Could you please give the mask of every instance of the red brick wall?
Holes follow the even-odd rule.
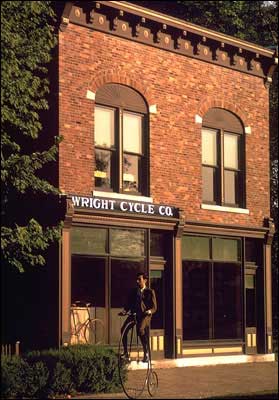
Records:
[[[129,85],[140,91],[145,97],[149,105],[157,104],[157,114],[150,114],[151,195],[155,203],[169,204],[183,209],[187,220],[194,220],[254,226],[262,226],[264,216],[269,216],[269,167],[268,92],[260,78],[141,44],[70,24],[64,33],[60,33],[59,66],[60,70],[59,87],[59,119],[60,134],[65,137],[60,147],[60,163],[59,167],[60,187],[67,193],[90,195],[93,189],[94,153],[93,143],[94,127],[94,101],[86,99],[87,90],[94,92],[105,83],[117,82]],[[204,210],[200,209],[202,192],[201,181],[201,125],[195,122],[195,114],[203,116],[209,108],[214,106],[223,107],[235,113],[242,119],[244,126],[251,126],[252,133],[246,136],[246,167],[247,207],[250,211],[249,215]]]

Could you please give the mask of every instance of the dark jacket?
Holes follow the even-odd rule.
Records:
[[[137,305],[137,297],[138,289],[136,288],[132,290],[128,298],[127,304],[124,307],[125,311],[128,311],[135,312],[138,314],[144,314],[146,310],[151,310],[152,315],[156,312],[157,308],[157,304],[155,292],[154,290],[146,287],[143,291],[142,293],[142,297],[139,308]]]

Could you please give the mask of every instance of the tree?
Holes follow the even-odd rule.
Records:
[[[1,198],[2,212],[1,245],[2,259],[6,265],[14,267],[21,272],[25,271],[29,266],[41,265],[45,264],[44,252],[52,242],[58,239],[60,234],[60,226],[56,224],[52,226],[43,225],[35,216],[34,204],[43,196],[58,195],[58,190],[50,182],[43,178],[42,171],[45,165],[55,161],[57,150],[58,139],[48,149],[38,143],[42,129],[41,114],[48,109],[48,103],[46,97],[49,91],[48,72],[46,65],[51,61],[51,52],[55,47],[57,40],[54,33],[54,26],[55,16],[49,1],[6,1],[1,3],[1,71],[2,75],[1,86],[1,105],[2,109],[1,122]],[[28,209],[32,196],[35,202]]]

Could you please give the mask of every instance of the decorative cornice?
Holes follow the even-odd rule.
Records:
[[[278,61],[277,53],[271,50],[200,26],[144,8],[125,1],[117,1],[77,2],[67,2],[61,20],[60,30],[65,30],[69,22],[78,25],[117,36],[200,60],[263,78],[267,88],[271,82],[273,73]]]

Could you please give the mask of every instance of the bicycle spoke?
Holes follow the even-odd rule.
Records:
[[[130,322],[122,334],[119,343],[119,360],[118,364],[120,381],[124,392],[128,398],[135,399],[140,397],[143,392],[148,380],[149,363],[144,363],[139,360],[138,357],[139,356],[143,357],[143,352],[137,336],[135,324],[132,322]],[[126,348],[128,353],[125,358],[125,352],[123,344],[123,336],[125,342],[125,334],[127,339],[127,346]]]

